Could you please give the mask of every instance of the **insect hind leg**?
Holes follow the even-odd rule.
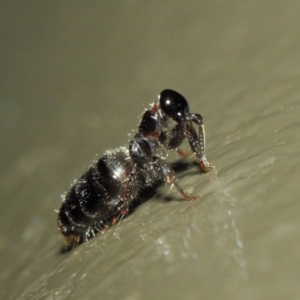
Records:
[[[74,232],[64,236],[66,237],[66,238],[63,246],[60,252],[62,254],[68,252],[78,245],[86,242],[87,240],[86,233],[80,233],[82,234],[76,233]]]

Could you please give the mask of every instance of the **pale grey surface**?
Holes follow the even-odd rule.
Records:
[[[1,132],[0,283],[0,299],[300,299],[300,259],[299,146],[300,70],[299,1],[253,1],[174,1],[170,2],[114,1],[49,1],[44,4],[31,2],[2,4],[0,12],[1,38],[0,128]],[[193,194],[202,196],[192,203],[184,202],[174,189],[170,194],[175,201],[166,202],[161,195],[168,195],[168,189],[159,188],[159,196],[142,205],[135,213],[100,237],[64,256],[57,255],[63,241],[57,232],[55,209],[60,207],[60,195],[85,169],[97,153],[126,143],[128,133],[137,126],[138,117],[164,87],[176,89],[187,97],[192,111],[205,115],[209,159],[216,167],[217,173],[199,174],[195,166],[180,177],[180,184]]]

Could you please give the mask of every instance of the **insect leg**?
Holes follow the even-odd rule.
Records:
[[[171,138],[168,143],[165,147],[168,150],[175,149],[179,147],[182,143],[186,136],[185,133],[185,122],[179,122],[172,130],[171,134]]]
[[[157,163],[160,167],[163,173],[163,179],[167,184],[174,185],[179,192],[186,200],[190,201],[195,200],[195,197],[190,196],[184,189],[180,187],[176,180],[175,173],[171,166],[163,159],[158,157],[157,156],[156,161]]]
[[[202,122],[203,118],[200,114],[190,114],[190,117],[192,121],[198,125],[199,131],[199,132],[198,136],[195,130],[191,124],[187,122],[187,130],[188,138],[192,151],[194,152],[198,159],[201,168],[204,172],[208,172],[214,168],[214,166],[209,163],[206,157],[205,150],[205,133],[203,121]]]

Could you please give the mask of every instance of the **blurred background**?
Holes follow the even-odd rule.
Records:
[[[300,299],[300,257],[299,146],[300,72],[299,1],[176,1],[73,1],[3,1],[0,5],[1,66],[0,97],[0,190],[0,299],[279,299]],[[64,255],[59,255],[63,240],[56,228],[56,211],[61,205],[61,194],[69,189],[71,183],[84,172],[92,160],[102,156],[104,150],[128,144],[128,133],[137,128],[140,115],[165,87],[175,89],[187,98],[192,112],[203,114],[206,129],[207,157],[217,168],[208,174],[201,174],[195,165],[178,174],[179,182],[190,194],[199,196],[195,202],[187,202],[173,189],[161,186],[151,200],[142,205],[130,216],[100,236]]]

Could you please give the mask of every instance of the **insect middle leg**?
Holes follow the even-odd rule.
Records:
[[[180,186],[177,182],[175,175],[175,173],[171,166],[163,159],[157,157],[156,163],[157,161],[157,163],[160,167],[163,173],[163,179],[167,184],[174,185],[179,192],[186,200],[191,201],[195,200],[195,197],[191,196],[182,188]]]

